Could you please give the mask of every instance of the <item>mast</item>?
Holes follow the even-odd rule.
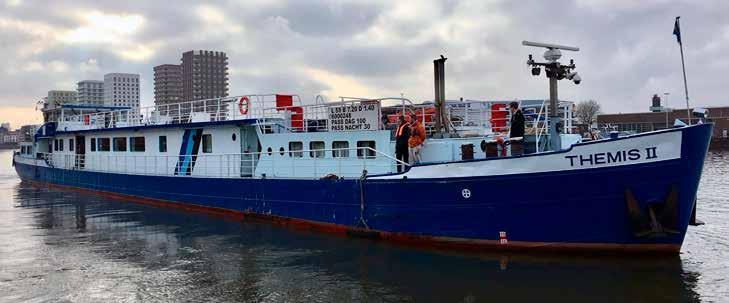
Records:
[[[549,79],[550,95],[549,118],[549,128],[550,150],[561,150],[561,134],[563,126],[559,113],[558,100],[558,81],[566,78],[577,84],[581,84],[581,78],[577,73],[572,71],[576,67],[572,59],[569,65],[563,65],[558,61],[562,55],[560,50],[579,51],[580,48],[560,45],[525,41],[521,45],[546,48],[544,55],[546,62],[543,63],[535,62],[531,54],[528,57],[527,64],[532,67],[532,76],[538,76],[543,66],[545,70],[545,74]]]

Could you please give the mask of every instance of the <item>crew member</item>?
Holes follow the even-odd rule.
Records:
[[[408,141],[410,137],[410,125],[407,123],[404,114],[399,117],[399,124],[396,130],[396,159],[405,163],[409,163],[408,154]],[[404,171],[405,165],[399,162],[397,164],[397,171],[400,172]]]
[[[519,155],[523,154],[523,150],[522,141],[525,131],[525,119],[521,110],[517,107],[520,105],[516,102],[511,102],[509,106],[511,114],[510,131],[509,138],[510,136],[510,142],[511,156]]]
[[[410,137],[408,141],[409,149],[409,160],[411,165],[421,163],[421,153],[422,147],[426,137],[425,129],[421,122],[417,118],[416,114],[411,114],[411,128]]]
[[[510,131],[509,137],[512,138],[523,137],[525,132],[525,119],[522,112],[519,108],[518,102],[511,102],[509,106],[511,114]]]

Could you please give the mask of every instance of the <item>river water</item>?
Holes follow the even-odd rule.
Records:
[[[0,302],[400,302],[644,302],[729,302],[729,153],[711,153],[707,158],[699,194],[699,216],[707,225],[690,228],[681,255],[673,257],[617,257],[485,254],[466,254],[410,248],[376,241],[310,233],[262,223],[241,223],[199,214],[135,204],[92,195],[41,187],[20,181],[11,166],[11,151],[0,151]]]

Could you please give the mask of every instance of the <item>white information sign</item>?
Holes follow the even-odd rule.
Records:
[[[359,104],[336,106],[329,107],[329,118],[328,127],[329,131],[361,131],[378,130],[380,109],[379,102],[363,102]]]

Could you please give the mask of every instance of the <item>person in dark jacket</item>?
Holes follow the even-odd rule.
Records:
[[[396,141],[396,159],[397,159],[405,163],[409,163],[408,147],[408,143],[410,136],[410,125],[406,121],[405,116],[399,116],[399,124],[396,130],[396,135],[395,133]],[[397,167],[397,171],[400,172],[404,171],[405,165],[398,162]]]
[[[525,132],[525,120],[524,116],[522,112],[519,108],[519,104],[516,102],[511,102],[509,106],[511,114],[510,130],[509,137],[512,138],[523,137]]]

